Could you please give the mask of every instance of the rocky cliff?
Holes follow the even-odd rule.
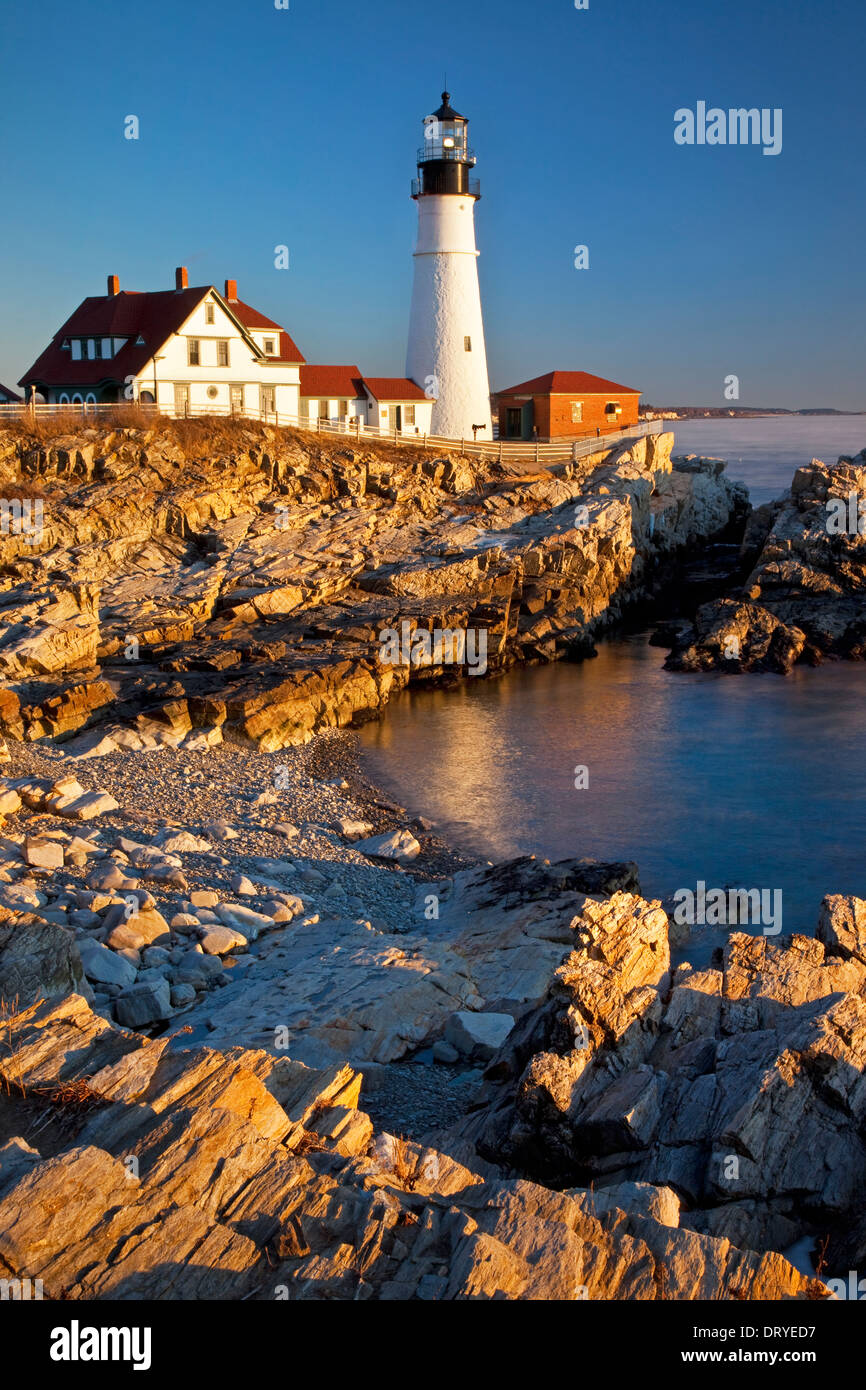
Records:
[[[487,633],[491,669],[575,654],[663,580],[665,564],[742,512],[743,498],[716,466],[671,468],[669,436],[532,476],[407,451],[325,451],[312,438],[236,427],[225,457],[204,462],[172,435],[123,430],[49,445],[6,442],[4,488],[42,492],[43,533],[3,532],[0,713],[11,744],[0,800],[0,1277],[41,1279],[49,1298],[820,1299],[829,1291],[783,1257],[791,1242],[809,1236],[843,1262],[862,1252],[864,904],[828,899],[818,941],[732,938],[727,956],[702,973],[671,966],[668,917],[641,893],[635,865],[576,860],[461,867],[426,831],[352,775],[339,725],[375,715],[406,682],[467,672],[382,661],[381,629],[477,626]],[[384,1121],[413,1086],[412,1140]]]
[[[863,1068],[866,904],[828,899],[818,938],[774,942],[734,935],[725,957],[703,972],[671,968],[668,919],[658,903],[641,898],[634,865],[525,860],[414,878],[388,855],[408,855],[407,829],[368,836],[345,785],[321,784],[317,813],[341,805],[342,859],[313,858],[312,828],[295,830],[290,860],[255,855],[270,834],[268,797],[247,820],[201,825],[190,794],[186,829],[149,818],[148,758],[140,760],[135,807],[104,790],[10,777],[2,794],[7,819],[0,849],[0,1275],[42,1280],[50,1298],[525,1298],[734,1299],[827,1298],[826,1285],[795,1270],[782,1253],[806,1236],[845,1269],[862,1254]],[[448,1066],[427,1133],[408,1141],[372,1118],[420,1048]],[[172,793],[165,751],[151,772]],[[358,891],[379,911],[372,919],[352,909]],[[203,761],[217,768],[228,752],[217,748]],[[227,766],[219,783],[228,801],[232,779]]]
[[[816,664],[826,658],[862,660],[866,654],[866,454],[866,450],[853,458],[842,457],[831,467],[817,460],[796,471],[788,496],[758,508],[750,517],[743,541],[742,556],[751,569],[741,591],[701,606],[693,623],[681,629],[667,666],[675,670],[768,671],[788,673],[797,662]]]
[[[408,681],[467,674],[467,663],[383,656],[382,632],[484,632],[485,672],[591,651],[592,638],[657,586],[664,560],[721,529],[745,507],[744,493],[711,466],[681,472],[670,465],[671,435],[652,436],[628,447],[530,473],[508,464],[435,456],[420,449],[352,448],[302,433],[240,423],[223,438],[188,442],[179,422],[156,429],[91,430],[46,444],[0,435],[0,487],[7,498],[40,492],[40,527],[5,525],[0,538],[0,678],[0,732],[27,740],[97,729],[86,750],[136,749],[189,738],[204,747],[228,733],[267,750],[304,742],[318,730],[374,717]]]

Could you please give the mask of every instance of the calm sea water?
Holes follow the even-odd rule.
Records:
[[[454,691],[406,692],[391,704],[383,721],[360,732],[367,772],[411,810],[428,815],[455,845],[493,860],[524,852],[554,859],[573,855],[638,861],[644,893],[662,897],[695,886],[782,889],[783,930],[812,933],[825,892],[866,894],[866,665],[835,663],[781,677],[671,674],[662,670],[665,654],[640,634],[601,644],[597,660],[516,671],[498,681],[470,680]],[[866,418],[857,420],[700,422],[677,432],[677,450],[737,458],[740,476],[776,496],[800,461],[858,451],[866,442]],[[686,954],[698,961],[722,938],[718,930],[697,931]],[[574,788],[576,766],[588,767],[589,788]]]
[[[676,435],[675,454],[693,453],[728,459],[728,474],[732,479],[745,482],[756,505],[777,497],[789,487],[794,469],[816,457],[831,464],[841,455],[854,455],[866,447],[866,415],[830,417],[765,417],[740,421],[722,420],[700,420],[670,423]]]

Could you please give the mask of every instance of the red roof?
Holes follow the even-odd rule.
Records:
[[[48,347],[19,381],[18,385],[95,385],[104,381],[124,381],[128,375],[137,375],[168,339],[179,329],[203,298],[214,289],[211,285],[193,288],[152,292],[122,291],[116,295],[92,296],[85,299],[59,329]],[[112,359],[72,359],[71,351],[60,346],[67,337],[115,336],[129,339]],[[245,327],[250,327],[239,310],[255,317],[263,327],[272,327],[280,333],[280,354],[268,361],[302,363],[304,359],[289,335],[272,322],[239,301],[223,301]]]
[[[282,331],[281,326],[252,307],[239,300],[224,300],[224,302],[242,323],[248,328],[269,328]]]
[[[638,390],[583,371],[553,371],[499,392],[500,396],[523,394],[608,394],[612,392],[623,394],[642,394]]]
[[[279,353],[273,356],[272,360],[285,363],[300,364],[305,363],[305,358],[289,334],[277,323],[241,300],[222,300],[247,329],[272,329],[279,333]]]
[[[354,365],[302,365],[300,373],[300,393],[302,397],[341,398],[357,398],[363,396],[363,387],[359,368]]]
[[[379,401],[416,401],[430,399],[423,390],[412,381],[405,378],[375,378],[363,377],[363,383],[373,397]]]

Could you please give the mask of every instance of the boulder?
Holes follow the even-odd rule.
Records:
[[[107,947],[95,942],[85,942],[80,947],[80,954],[85,976],[93,983],[115,985],[126,989],[135,982],[136,970],[134,966]]]
[[[24,854],[25,862],[32,867],[47,869],[62,868],[64,861],[63,843],[53,839],[27,836],[24,842]]]
[[[79,950],[70,932],[55,924],[38,920],[32,917],[17,915],[4,921],[0,916],[0,999],[10,1003],[16,999],[21,1008],[43,998],[52,998],[76,992],[89,999],[93,995],[86,980]]]
[[[355,841],[355,848],[368,857],[387,861],[408,862],[416,858],[420,852],[421,846],[412,834],[405,830],[395,830],[375,836]]]
[[[245,950],[248,944],[247,938],[240,932],[224,925],[208,927],[203,933],[200,939],[200,943],[204,952],[211,956],[223,956],[238,950]]]
[[[168,1018],[171,1013],[171,987],[167,979],[139,983],[123,991],[114,1002],[115,1012],[118,1022],[127,1027],[137,1028]]]
[[[446,1025],[444,1039],[461,1055],[468,1058],[485,1060],[491,1058],[503,1044],[514,1026],[514,1019],[511,1015],[502,1013],[474,1013],[467,1011],[456,1011],[449,1019]]]

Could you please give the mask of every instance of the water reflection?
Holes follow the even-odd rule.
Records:
[[[665,654],[641,634],[601,645],[597,660],[517,671],[498,681],[470,681],[453,691],[412,691],[392,702],[383,721],[360,731],[369,774],[412,810],[430,816],[453,843],[492,860],[529,852],[552,858],[576,855],[637,860],[645,893],[662,897],[703,880],[710,886],[783,889],[785,930],[813,932],[821,899],[829,891],[866,895],[866,865],[862,852],[866,827],[866,748],[862,739],[866,668],[842,663],[798,671],[791,677],[672,674],[661,669]],[[574,790],[574,767],[582,763],[589,768],[589,789]]]

